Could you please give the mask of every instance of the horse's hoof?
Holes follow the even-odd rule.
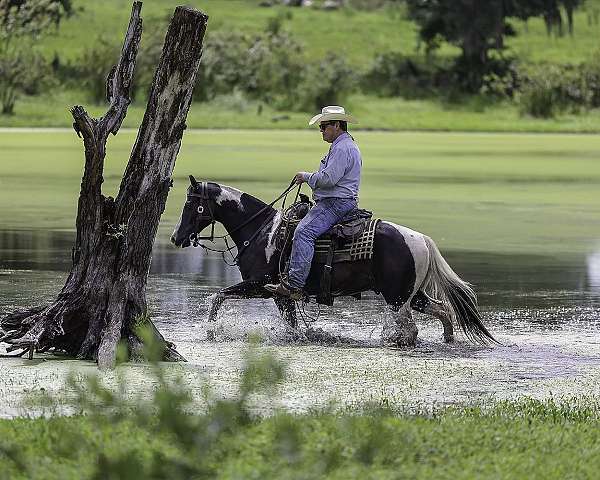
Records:
[[[455,339],[453,334],[449,335],[444,335],[443,339],[445,343],[454,343]]]
[[[384,346],[397,347],[416,347],[417,334],[414,335],[398,335],[382,338],[382,342]]]
[[[313,328],[309,327],[304,333],[305,336],[309,341],[329,345],[333,345],[339,343],[339,338],[325,331],[321,328]]]
[[[412,348],[416,346],[416,337],[414,338],[406,338],[402,337],[404,338],[399,338],[394,340],[394,346],[399,347],[408,347]]]
[[[405,329],[397,328],[392,328],[386,331],[385,328],[382,334],[382,342],[385,346],[400,347],[415,347],[418,333],[416,326],[413,326]]]
[[[286,340],[293,343],[296,342],[304,342],[308,341],[308,339],[304,333],[298,329],[291,328],[287,328],[286,331]]]
[[[216,337],[216,332],[212,329],[208,329],[206,332],[206,337],[208,341],[214,341]]]

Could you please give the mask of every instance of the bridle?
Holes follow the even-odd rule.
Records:
[[[206,202],[209,212],[207,215],[204,211],[204,205],[202,204],[197,207],[197,211],[200,221],[205,220],[210,221],[211,229],[210,236],[201,236],[199,237],[197,233],[190,234],[190,240],[197,247],[197,240],[208,240],[212,242],[214,241],[214,229],[216,221],[214,217],[214,213],[211,204],[210,198],[208,192],[208,182],[205,181],[198,184],[199,189],[199,193],[192,192],[187,194],[187,198],[189,201],[189,197],[197,197],[202,200],[206,200]]]
[[[203,203],[197,207],[197,212],[201,221],[208,220],[211,226],[211,232],[209,236],[200,236],[196,233],[190,234],[190,241],[194,247],[200,246],[206,250],[214,251],[222,254],[223,261],[231,266],[238,265],[240,257],[258,236],[264,227],[271,221],[275,214],[269,215],[257,229],[251,237],[243,242],[235,257],[230,253],[237,245],[230,246],[228,240],[233,234],[241,229],[274,205],[278,201],[287,195],[295,187],[295,182],[293,179],[289,186],[274,200],[270,203],[266,205],[257,212],[235,228],[224,235],[215,237],[214,232],[214,228],[216,221],[208,189],[208,182],[198,182],[197,186],[198,192],[187,193],[187,198],[192,197],[196,197],[205,200],[208,210],[208,215],[205,211]],[[201,240],[207,240],[213,243],[215,239],[221,239],[225,240],[226,250],[221,250],[209,247],[199,242]],[[225,253],[229,253],[233,259],[231,264],[225,258]],[[297,191],[300,192],[300,184]]]

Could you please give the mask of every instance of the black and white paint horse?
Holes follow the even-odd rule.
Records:
[[[381,294],[394,313],[383,327],[382,339],[385,345],[415,345],[418,330],[412,318],[412,309],[434,316],[442,322],[445,342],[453,342],[453,323],[457,323],[470,340],[482,343],[496,342],[482,322],[473,289],[454,272],[444,259],[432,239],[409,228],[380,220],[375,232],[373,260],[336,264],[333,270],[331,291],[339,295],[372,290]],[[188,188],[186,201],[171,240],[176,246],[186,247],[196,242],[201,232],[215,222],[221,223],[237,246],[238,254],[237,262],[243,281],[238,284],[220,290],[214,298],[210,309],[209,320],[214,321],[219,308],[226,298],[271,298],[272,294],[262,288],[267,283],[278,283],[280,253],[276,247],[276,235],[282,219],[281,212],[250,195],[231,187],[210,182],[198,182],[190,175],[191,184]],[[276,297],[274,301],[287,322],[296,327],[295,303],[287,298]],[[313,265],[305,289],[309,295],[317,295],[322,266]]]

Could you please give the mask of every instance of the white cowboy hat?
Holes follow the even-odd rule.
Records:
[[[354,118],[346,113],[344,107],[338,106],[324,106],[320,114],[315,115],[309,122],[309,126],[318,123],[328,121],[335,121],[333,120],[345,121],[349,123],[358,123]]]

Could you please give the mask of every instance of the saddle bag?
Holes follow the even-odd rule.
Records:
[[[341,240],[350,240],[362,234],[368,222],[372,217],[373,213],[367,210],[358,208],[351,211],[337,224],[332,227],[330,231],[331,235],[337,237]]]

